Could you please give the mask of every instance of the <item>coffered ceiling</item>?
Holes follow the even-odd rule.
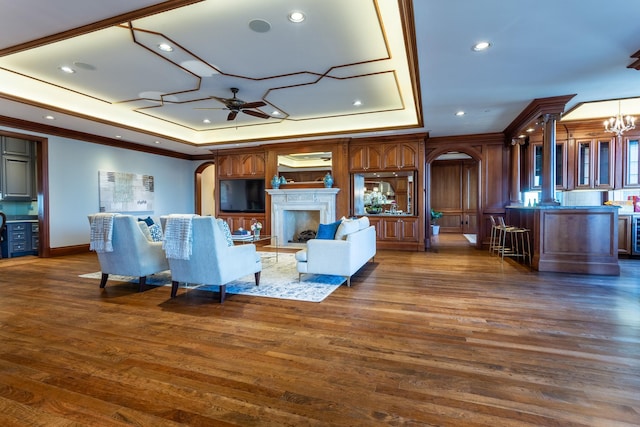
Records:
[[[640,96],[640,71],[626,67],[635,61],[631,57],[640,47],[640,2],[629,0],[564,1],[456,0],[244,0],[238,3],[209,0],[109,0],[25,0],[3,3],[0,18],[0,126],[63,128],[120,141],[123,145],[135,143],[192,155],[203,154],[212,149],[345,135],[351,136],[429,131],[430,137],[502,132],[534,98],[576,94],[567,107],[572,110],[586,102]],[[480,40],[491,43],[488,50],[474,53],[471,46]],[[305,20],[296,23],[289,19],[290,12],[301,12]],[[617,111],[588,113],[592,115],[614,115]]]

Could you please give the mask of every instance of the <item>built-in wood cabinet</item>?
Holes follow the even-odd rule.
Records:
[[[575,165],[575,189],[612,189],[614,185],[614,168],[615,149],[614,138],[606,137],[601,138],[589,139],[580,139],[576,140]]]
[[[542,169],[543,147],[542,142],[536,142],[531,144],[529,153],[530,153],[529,163],[531,167],[529,171],[529,185],[526,187],[532,190],[540,190],[542,183]],[[556,142],[556,149],[555,158],[556,160],[555,173],[556,189],[567,189],[567,169],[565,166],[567,163],[567,144],[564,142]]]
[[[267,227],[266,229],[265,214],[253,214],[249,215],[245,214],[239,214],[225,213],[218,216],[223,219],[228,223],[229,227],[232,232],[237,230],[241,228],[245,230],[251,231],[251,224],[257,221],[263,224],[263,228],[261,230],[261,234],[265,235],[269,234]]]
[[[421,240],[420,236],[419,217],[377,216],[369,216],[370,224],[376,227],[376,234],[378,247],[382,249],[397,249],[420,250],[419,245]]]
[[[618,255],[630,255],[632,252],[632,215],[618,215]]]
[[[242,154],[237,154],[219,155],[217,160],[218,170],[218,176],[225,177],[264,177],[265,173],[265,163],[264,154],[260,153],[246,153]]]
[[[34,152],[34,142],[13,137],[3,136],[0,141],[1,152],[0,161],[0,179],[1,183],[0,188],[1,194],[0,199],[4,200],[21,201],[28,201],[36,198],[35,185],[35,163],[33,158]]]
[[[640,154],[639,145],[640,137],[635,136],[623,138],[623,159],[622,163],[623,167],[623,188],[636,188],[640,187]]]
[[[368,144],[366,145],[355,145],[350,147],[349,163],[351,172],[359,172],[373,170],[382,170],[382,148],[380,144]]]
[[[417,170],[419,158],[419,147],[417,142],[398,142],[396,143],[382,143],[352,144],[350,148],[350,172],[380,171]]]

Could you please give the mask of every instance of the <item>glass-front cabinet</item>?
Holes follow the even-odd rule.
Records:
[[[415,215],[415,188],[414,183],[415,171],[398,171],[396,172],[358,173],[353,174],[354,204],[354,215]]]
[[[565,189],[567,180],[565,175],[566,153],[566,144],[563,142],[556,142],[556,160],[555,173],[556,189]],[[542,143],[532,143],[532,149],[533,158],[532,161],[533,169],[532,167],[531,188],[534,189],[540,189],[542,185],[542,170],[543,148]]]
[[[601,139],[581,140],[576,141],[576,173],[575,188],[613,188],[614,172],[614,139],[610,138],[599,138]]]
[[[640,157],[639,144],[640,138],[636,137],[631,138],[625,138],[624,143],[624,161],[623,165],[624,169],[624,187],[629,188],[640,187]]]

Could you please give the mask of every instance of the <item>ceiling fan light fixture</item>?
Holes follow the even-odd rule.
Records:
[[[288,14],[288,18],[290,22],[295,23],[299,23],[303,22],[306,18],[303,12],[299,11],[293,11]]]

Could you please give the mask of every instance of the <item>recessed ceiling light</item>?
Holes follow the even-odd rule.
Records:
[[[43,116],[44,119],[51,120],[55,120],[55,117],[51,115],[45,115],[47,116]]]
[[[205,119],[204,118],[203,123],[207,124],[211,123],[211,120],[209,119]]]
[[[58,68],[65,73],[71,74],[75,73],[75,70],[72,68],[68,66],[62,66]]]
[[[281,115],[280,111],[274,110],[272,114],[273,115],[277,116]]]
[[[120,135],[115,135],[115,138],[120,139],[123,137]]]
[[[461,110],[459,111],[458,111],[454,114],[457,116],[464,116],[465,114],[465,112]]]
[[[305,14],[299,11],[293,11],[289,13],[288,18],[291,22],[296,23],[300,23],[304,21],[305,19]]]
[[[270,31],[271,27],[270,23],[264,20],[260,19],[255,19],[251,21],[250,20],[249,25],[250,29],[254,31],[254,32],[263,33]]]
[[[483,51],[489,48],[491,45],[489,42],[483,41],[482,42],[476,43],[472,48],[473,51]]]
[[[171,52],[173,51],[173,47],[170,45],[166,43],[160,43],[158,46],[159,49],[165,52]]]
[[[155,143],[156,144],[160,144],[160,141],[156,140]]]
[[[360,106],[362,105],[362,101],[360,100],[355,100],[353,103],[354,106]]]

